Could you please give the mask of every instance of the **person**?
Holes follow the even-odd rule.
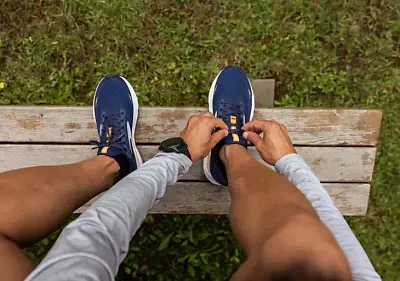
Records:
[[[134,141],[135,128],[138,116],[138,102],[132,86],[121,76],[109,76],[102,79],[96,90],[93,109],[99,136],[97,156],[75,164],[47,167],[35,167],[6,172],[0,175],[1,216],[0,221],[0,264],[1,280],[113,280],[129,248],[129,243],[150,209],[162,198],[168,188],[197,161],[204,158],[204,172],[212,183],[228,186],[232,199],[230,218],[233,232],[239,244],[247,254],[247,259],[231,277],[232,281],[263,280],[380,280],[365,252],[329,196],[304,160],[296,153],[285,126],[274,121],[252,120],[254,109],[254,95],[247,77],[239,67],[227,67],[218,74],[211,87],[209,97],[209,112],[191,117],[179,137],[164,141],[160,146],[160,152],[152,159],[143,163]],[[65,227],[52,248],[37,267],[26,257],[20,247],[36,242],[58,228],[75,209],[105,190],[103,195],[75,220]],[[264,161],[275,166],[277,173],[251,157],[247,152],[248,141],[254,145]]]

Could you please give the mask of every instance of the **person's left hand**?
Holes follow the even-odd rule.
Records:
[[[190,159],[194,162],[207,156],[211,150],[218,142],[228,135],[228,127],[222,119],[214,117],[212,113],[209,112],[198,115],[194,115],[189,118],[186,128],[182,132],[180,136],[186,143],[192,159]],[[215,128],[220,129],[215,132]]]

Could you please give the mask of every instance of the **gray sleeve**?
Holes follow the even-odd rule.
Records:
[[[130,241],[144,219],[147,213],[166,192],[166,187],[175,183],[179,176],[187,172],[192,164],[191,160],[184,155],[172,153],[159,153],[156,157],[145,163],[138,169],[120,181],[102,196],[77,219],[68,225],[62,232],[54,245],[47,255],[34,271],[25,280],[82,280],[89,281],[100,280],[104,281],[113,280],[122,261],[128,252]]]
[[[348,259],[354,281],[363,281],[382,280],[375,270],[363,248],[350,228],[338,209],[337,209],[329,195],[322,186],[319,180],[313,173],[311,169],[304,161],[301,156],[294,154],[289,154],[280,159],[276,164],[275,169],[286,178],[300,190],[301,190],[316,211],[323,222],[331,231],[335,237],[339,245],[345,253]]]

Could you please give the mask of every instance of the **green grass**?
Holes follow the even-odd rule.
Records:
[[[219,69],[227,64],[239,64],[254,78],[274,78],[277,82],[277,105],[303,107],[384,108],[384,118],[372,188],[368,216],[348,220],[384,280],[392,281],[400,279],[400,42],[400,5],[398,1],[338,1],[274,1],[270,0],[258,1],[135,1],[123,0],[105,1],[41,0],[3,0],[0,4],[0,82],[6,83],[0,91],[0,104],[48,104],[79,105],[90,104],[96,84],[103,75],[110,73],[120,73],[133,83],[142,105],[204,105],[209,85]],[[226,280],[244,257],[230,231],[228,218],[224,216],[171,216],[149,216],[131,244],[131,249],[120,270],[118,278],[124,280],[133,276],[140,280]],[[37,261],[42,258],[56,237],[57,233],[26,251]]]

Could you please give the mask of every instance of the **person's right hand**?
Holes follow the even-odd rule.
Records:
[[[191,156],[191,160],[194,162],[207,156],[211,150],[218,142],[228,135],[228,127],[222,119],[214,117],[213,113],[208,112],[198,115],[194,115],[189,118],[186,128],[182,132],[180,136],[186,143]],[[215,132],[215,128],[220,129]]]
[[[283,124],[273,121],[254,120],[246,124],[241,128],[245,131],[243,135],[245,139],[251,142],[256,148],[264,161],[270,164],[275,165],[278,160],[287,154],[296,153],[296,151],[292,144],[286,128]],[[263,132],[263,139],[258,135]]]

